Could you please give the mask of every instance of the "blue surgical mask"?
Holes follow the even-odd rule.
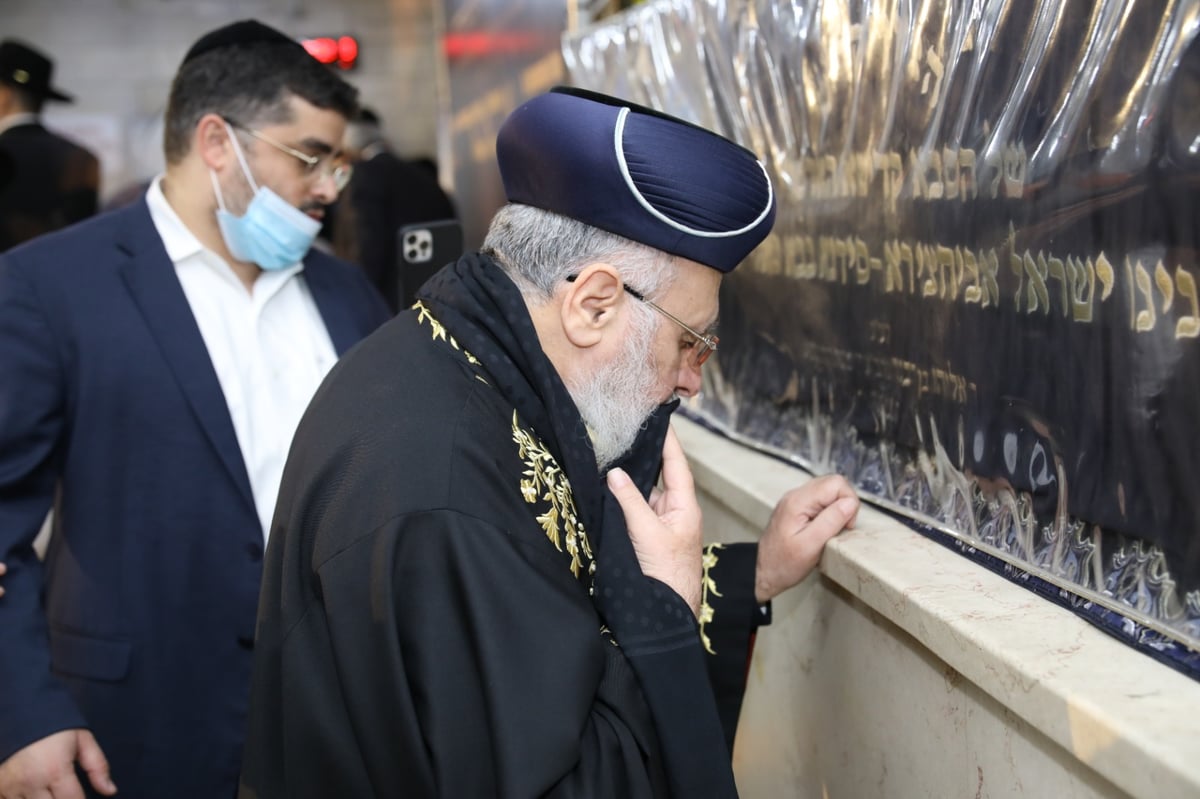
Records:
[[[210,173],[219,207],[216,213],[219,228],[226,246],[233,257],[239,260],[254,263],[265,270],[277,270],[286,268],[300,262],[311,246],[321,228],[321,222],[310,217],[289,203],[269,188],[255,183],[233,131],[226,125],[240,165],[254,195],[244,214],[239,217],[227,211],[215,173]]]

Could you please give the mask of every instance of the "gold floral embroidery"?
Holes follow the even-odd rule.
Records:
[[[448,342],[454,349],[460,351],[472,365],[481,366],[481,362],[468,351],[460,346],[453,336],[449,336],[444,326],[434,317],[429,309],[421,301],[417,301],[412,308],[418,311],[418,323],[428,323],[431,327],[432,337],[435,341],[440,340]]]
[[[519,448],[519,456],[527,467],[520,482],[521,493],[527,503],[548,502],[550,507],[536,518],[552,544],[561,552],[565,541],[566,552],[571,556],[571,571],[578,579],[582,568],[586,566],[588,575],[594,575],[595,565],[588,535],[577,516],[570,482],[544,444],[531,433],[521,428],[517,414],[514,409],[512,425],[513,439]]]
[[[716,550],[723,548],[723,544],[715,543],[706,547],[702,560],[703,572],[700,611],[698,618],[702,643],[709,654],[716,654],[704,628],[714,618],[714,610],[709,603],[709,594],[719,597],[723,596],[717,589],[716,582],[710,575],[710,570],[716,566],[718,562]]]

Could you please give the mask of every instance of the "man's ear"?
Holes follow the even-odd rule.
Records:
[[[617,319],[619,308],[626,299],[620,274],[614,266],[603,261],[588,265],[580,271],[576,279],[566,284],[565,296],[560,307],[562,329],[570,343],[579,348],[595,347],[612,328]]]
[[[232,129],[218,114],[210,113],[201,117],[194,130],[193,147],[207,168],[220,172],[231,160],[237,159],[231,141]]]

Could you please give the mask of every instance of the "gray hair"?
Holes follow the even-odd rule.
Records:
[[[559,214],[523,204],[509,203],[495,213],[481,250],[494,257],[530,303],[540,304],[550,299],[563,281],[590,263],[603,261],[616,267],[624,282],[647,298],[655,299],[669,288],[677,272],[674,256]]]

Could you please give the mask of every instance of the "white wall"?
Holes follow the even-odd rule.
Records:
[[[49,104],[45,121],[84,141],[103,158],[102,194],[106,197],[130,181],[151,176],[161,168],[161,118],[172,76],[189,45],[207,31],[238,19],[254,17],[296,37],[351,34],[361,41],[360,67],[345,76],[360,89],[362,101],[379,111],[391,139],[403,153],[437,155],[437,110],[433,0],[55,0],[0,0],[0,38],[21,37],[55,59],[55,84],[76,97],[74,105]]]
[[[774,623],[759,632],[735,748],[735,773],[743,799],[811,798],[816,799],[938,799],[1050,797],[1061,799],[1200,797],[1200,684],[1103,633],[1070,612],[989,571],[879,511],[865,505],[856,526],[827,545],[819,572],[774,602]],[[788,489],[809,479],[807,474],[677,418],[675,426],[691,462],[702,502],[706,531],[712,540],[753,540],[766,523],[774,503]]]

